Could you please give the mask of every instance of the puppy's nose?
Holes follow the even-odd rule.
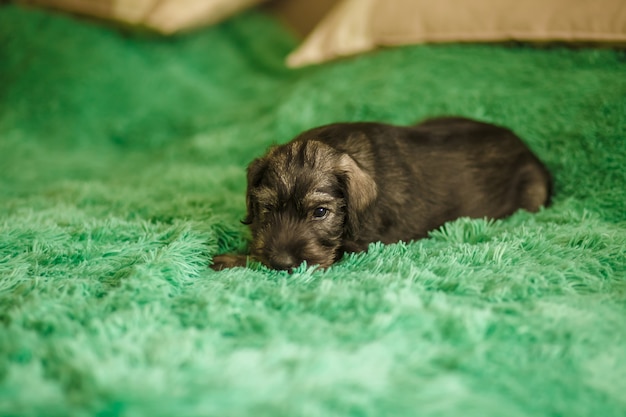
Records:
[[[272,257],[270,261],[270,265],[273,269],[282,270],[289,270],[299,265],[299,262],[291,255],[287,253],[282,253],[276,255]]]

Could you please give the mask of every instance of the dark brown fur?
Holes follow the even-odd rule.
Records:
[[[506,128],[458,117],[429,119],[415,126],[401,127],[378,123],[338,123],[312,129],[301,134],[287,144],[271,148],[264,157],[254,160],[248,168],[247,216],[243,223],[250,225],[252,234],[251,255],[269,267],[288,270],[305,261],[310,265],[330,266],[346,252],[365,251],[371,242],[390,243],[425,238],[428,232],[448,221],[462,217],[483,218],[503,218],[520,209],[534,212],[549,202],[551,191],[551,178],[546,168],[516,135]],[[223,255],[214,257],[214,270],[246,264],[246,256]]]

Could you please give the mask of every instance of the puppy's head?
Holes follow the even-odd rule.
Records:
[[[329,266],[339,258],[344,241],[358,226],[359,214],[363,212],[376,196],[376,186],[372,177],[361,168],[351,156],[317,140],[298,140],[273,148],[263,157],[255,160],[248,166],[247,216],[243,223],[249,225],[252,233],[251,254],[266,265],[274,269],[289,270],[306,261],[308,265]]]

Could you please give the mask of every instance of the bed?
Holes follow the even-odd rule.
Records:
[[[258,10],[249,10],[217,25],[174,37],[129,33],[104,25],[42,10],[4,4],[0,12],[0,416],[347,416],[626,416],[626,105],[626,56],[623,49],[561,45],[454,43],[399,46],[296,69],[284,65],[299,41],[275,18]],[[349,255],[327,270],[303,266],[291,273],[269,270],[258,264],[216,272],[208,267],[216,253],[245,252],[249,234],[240,221],[245,215],[245,166],[273,143],[283,143],[307,128],[336,121],[374,120],[404,125],[445,113],[506,125],[519,134],[552,171],[556,185],[553,205],[535,214],[519,212],[504,220],[460,219],[432,232],[428,239],[389,245],[372,244],[367,253]]]

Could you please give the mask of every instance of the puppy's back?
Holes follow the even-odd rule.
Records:
[[[499,126],[459,117],[444,117],[427,120],[414,126],[404,127],[371,122],[341,123],[319,127],[303,133],[298,140],[320,140],[351,156],[376,182],[379,191],[376,199],[362,217],[361,234],[357,239],[363,242],[379,241],[390,242],[427,237],[427,232],[459,217],[486,218],[502,218],[520,209],[534,212],[549,203],[552,187],[550,173],[518,136],[508,129]]]
[[[433,157],[442,173],[448,176],[459,175],[463,177],[469,176],[468,182],[480,187],[487,204],[501,203],[501,213],[494,213],[489,217],[500,217],[508,215],[520,208],[533,212],[538,211],[540,207],[549,205],[552,192],[552,178],[546,167],[517,135],[509,129],[496,125],[459,117],[444,117],[427,120],[412,127],[407,140],[412,143],[418,145],[418,152],[428,149],[427,153],[433,153],[439,157]],[[496,195],[506,196],[506,199],[497,199]],[[491,212],[488,207],[484,207],[484,211]],[[471,185],[467,191],[472,191]],[[477,213],[473,217],[481,216]]]

